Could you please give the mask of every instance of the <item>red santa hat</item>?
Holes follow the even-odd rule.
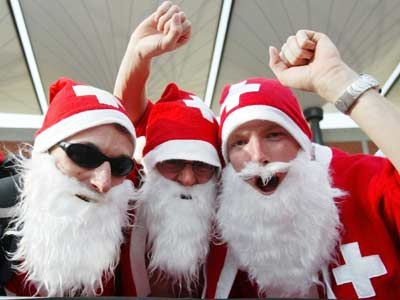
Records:
[[[67,78],[61,78],[50,86],[50,104],[43,123],[42,127],[36,132],[33,150],[36,152],[44,152],[61,141],[83,130],[101,125],[117,123],[127,129],[131,136],[134,144],[136,139],[135,129],[124,108],[119,100],[114,96],[108,92],[97,88],[73,81]]]
[[[219,153],[218,132],[218,123],[213,113],[204,103],[201,99],[190,93],[179,89],[175,84],[171,83],[166,88],[161,97],[153,107],[148,120],[146,131],[146,142],[143,152],[143,163],[146,169],[150,170],[159,162],[171,159],[179,159],[197,161],[201,161],[219,167],[221,166]]]
[[[228,156],[227,141],[230,135],[236,128],[245,123],[254,120],[267,120],[278,124],[287,130],[296,140],[304,151],[312,156],[312,134],[309,126],[303,115],[301,108],[295,96],[290,89],[282,85],[278,80],[262,78],[251,78],[235,84],[229,85],[224,87],[220,101],[221,108],[220,127],[220,136],[222,143],[222,153],[226,163],[229,161]]]

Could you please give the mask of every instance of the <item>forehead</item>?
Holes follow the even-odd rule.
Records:
[[[98,148],[106,153],[117,154],[123,154],[127,155],[132,156],[134,147],[131,135],[130,134],[114,124],[104,124],[106,125],[101,125],[81,131],[67,138],[66,141],[72,142],[91,143],[97,146]]]
[[[231,133],[230,137],[234,135],[241,134],[245,134],[251,132],[263,132],[271,130],[284,130],[286,133],[287,131],[285,128],[278,124],[274,122],[266,120],[253,120],[245,123],[239,126]]]

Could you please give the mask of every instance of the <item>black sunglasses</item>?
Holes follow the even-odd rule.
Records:
[[[202,177],[211,178],[215,173],[217,169],[216,167],[203,162],[197,161],[189,161],[177,159],[170,159],[172,160],[167,160],[163,161],[158,164],[159,168],[165,172],[170,173],[178,173],[182,171],[188,164],[191,165],[193,171],[197,176]]]
[[[63,149],[69,158],[80,167],[92,169],[98,167],[106,161],[110,162],[111,170],[111,174],[118,177],[127,176],[134,167],[134,161],[130,157],[122,155],[118,157],[113,158],[109,157],[104,154],[95,146],[90,144],[72,143],[62,141],[57,144],[62,149]]]

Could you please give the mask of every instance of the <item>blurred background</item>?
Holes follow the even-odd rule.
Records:
[[[181,7],[192,24],[192,38],[188,44],[176,51],[154,59],[151,76],[146,92],[153,102],[158,99],[167,83],[176,82],[181,88],[195,93],[218,114],[219,108],[218,99],[224,85],[257,76],[273,77],[268,65],[268,45],[280,46],[299,29],[311,29],[326,33],[338,47],[344,60],[358,72],[371,74],[380,81],[383,94],[399,107],[400,103],[400,85],[398,80],[400,69],[400,1],[396,0],[183,0],[172,1]],[[47,108],[48,86],[59,77],[65,76],[112,92],[118,69],[131,33],[138,24],[155,10],[162,1],[108,0],[0,0],[0,152],[15,151],[20,142],[32,142],[34,133],[40,126]],[[374,153],[377,149],[355,123],[315,95],[296,91],[302,107],[314,126],[319,126],[322,134],[319,142],[338,147],[353,153]]]

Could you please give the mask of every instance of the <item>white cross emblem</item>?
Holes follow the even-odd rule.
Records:
[[[372,255],[364,257],[361,256],[360,250],[358,242],[354,242],[339,246],[346,264],[333,269],[332,271],[337,284],[338,285],[348,283],[352,283],[355,290],[359,298],[367,298],[375,296],[376,294],[371,282],[370,278],[381,276],[388,273],[379,255]]]
[[[113,106],[117,108],[122,106],[122,105],[118,99],[110,93],[106,91],[90,86],[80,85],[76,85],[78,86],[73,86],[74,91],[77,96],[81,96],[94,95],[97,97],[99,103]]]
[[[236,84],[231,85],[228,95],[226,97],[224,102],[221,107],[221,114],[224,108],[226,108],[226,112],[228,112],[233,108],[238,105],[239,105],[239,100],[241,95],[245,93],[259,91],[260,87],[260,84],[246,84],[247,81],[243,81]]]
[[[212,123],[213,123],[214,118],[214,114],[213,113],[204,103],[201,99],[196,96],[191,96],[193,95],[189,96],[194,100],[185,99],[183,100],[187,106],[199,109],[200,110],[203,117]]]

